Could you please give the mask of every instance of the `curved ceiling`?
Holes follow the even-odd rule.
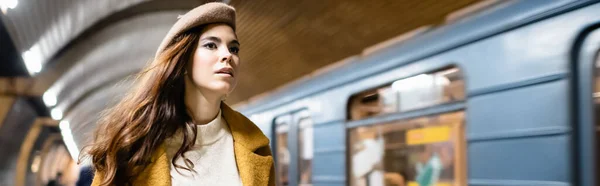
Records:
[[[8,9],[5,15],[5,23],[9,31],[18,50],[22,52],[33,49],[38,51],[44,64],[49,60],[55,53],[88,28],[100,20],[112,14],[147,0],[57,0],[53,1],[39,0],[21,0],[16,9]]]
[[[151,57],[147,57],[156,51],[156,47],[160,42],[162,38],[155,36],[165,35],[172,25],[174,17],[186,12],[182,11],[167,11],[148,14],[144,14],[128,19],[120,21],[101,31],[82,42],[73,46],[61,56],[57,60],[58,64],[64,61],[78,61],[71,68],[58,79],[48,91],[56,93],[57,101],[58,105],[55,107],[63,110],[67,110],[87,93],[100,88],[108,83],[113,83],[133,74],[141,69]],[[150,22],[152,25],[152,29],[148,29]]]
[[[130,83],[126,78],[138,71],[153,55],[160,41],[179,15],[206,1],[196,0],[185,1],[159,0],[59,0],[50,2],[45,0],[21,0],[16,10],[9,10],[4,17],[6,26],[17,48],[21,53],[37,46],[46,64],[42,72],[35,76],[28,94],[39,95],[47,91],[56,94],[57,100],[56,109],[63,111],[66,119],[70,121],[75,140],[79,146],[84,142],[98,115],[110,102],[127,90]],[[235,91],[226,101],[231,104],[238,103],[258,94],[274,89],[315,70],[350,56],[361,53],[363,49],[424,25],[443,23],[447,14],[478,1],[473,0],[438,1],[434,0],[413,1],[409,0],[351,1],[337,0],[325,1],[309,0],[303,1],[283,0],[279,1],[261,0],[234,0],[230,2],[238,11],[238,36],[242,46],[240,56],[242,60],[241,78]],[[121,81],[120,87],[114,85]]]

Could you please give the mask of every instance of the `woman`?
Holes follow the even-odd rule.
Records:
[[[208,3],[192,10],[183,16],[176,22],[160,45],[153,61],[137,77],[135,87],[114,107],[107,112],[101,119],[92,144],[88,152],[92,159],[96,174],[92,185],[240,185],[251,186],[274,185],[274,168],[268,139],[250,120],[221,102],[234,88],[237,82],[240,64],[238,53],[240,44],[235,33],[235,10],[226,4],[218,3]]]

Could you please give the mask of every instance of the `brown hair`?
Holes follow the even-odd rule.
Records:
[[[150,163],[152,155],[161,144],[168,138],[172,136],[178,131],[183,131],[183,143],[175,155],[171,163],[176,167],[191,171],[194,165],[190,160],[185,157],[184,153],[193,147],[197,133],[196,128],[187,112],[184,102],[184,81],[187,62],[191,61],[203,28],[196,27],[173,39],[164,51],[160,54],[136,76],[134,87],[113,107],[105,111],[98,123],[98,127],[95,132],[92,144],[87,152],[91,158],[94,167],[102,185],[129,185],[133,178]],[[178,158],[184,158],[186,167],[174,164]]]

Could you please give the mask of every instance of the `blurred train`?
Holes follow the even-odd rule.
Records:
[[[314,75],[237,108],[249,117],[270,137],[275,157],[276,177],[278,185],[427,186],[598,186],[598,118],[600,111],[595,104],[600,103],[600,60],[600,2],[565,0],[558,1],[528,0],[524,1],[499,1],[432,29],[421,29],[344,60],[332,70]]]

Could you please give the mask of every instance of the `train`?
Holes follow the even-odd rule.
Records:
[[[500,1],[440,25],[418,30],[384,45],[366,49],[363,53],[348,57],[324,72],[311,74],[307,77],[235,107],[250,119],[269,137],[275,162],[277,185],[394,186],[598,186],[599,150],[600,83],[600,5],[599,1],[573,0],[552,1],[542,0]]]

